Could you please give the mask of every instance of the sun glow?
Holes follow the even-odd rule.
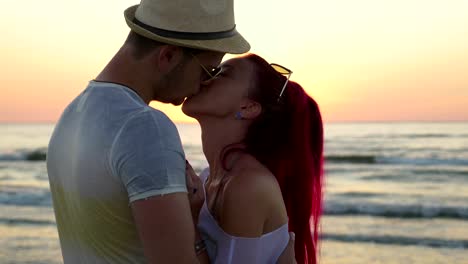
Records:
[[[468,120],[468,37],[468,0],[440,1],[436,0],[390,1],[361,0],[355,1],[338,0],[322,1],[298,0],[287,2],[275,0],[261,0],[257,1],[237,0],[235,6],[237,28],[252,44],[252,52],[260,55],[269,61],[284,65],[294,71],[291,80],[298,82],[317,100],[327,121],[412,120]],[[140,1],[86,0],[75,2],[52,0],[39,1],[11,1],[4,3],[0,11],[2,39],[0,43],[0,85],[2,92],[0,99],[0,121],[16,122],[39,121],[56,121],[61,112],[71,99],[82,91],[88,82],[96,76],[122,44],[128,32],[128,28],[123,18],[123,9]],[[152,102],[153,107],[161,109],[176,121],[193,122],[191,118],[184,116],[179,107]]]

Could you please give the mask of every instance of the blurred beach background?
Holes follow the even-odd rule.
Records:
[[[321,263],[468,263],[468,0],[329,0],[325,1],[311,0],[234,0],[237,30],[251,43],[253,52],[293,70],[291,79],[300,83],[319,104],[325,121],[326,153],[326,203],[322,225]],[[86,87],[88,81],[96,76],[120,47],[129,32],[122,12],[139,0],[46,0],[42,1],[25,0],[21,1],[3,1],[0,10],[0,129],[0,263],[62,263],[45,163],[48,142],[54,126],[66,105]],[[206,165],[200,146],[200,132],[193,120],[183,115],[179,107],[157,103],[151,103],[176,122],[188,158],[198,171]],[[206,6],[216,0],[199,0]]]

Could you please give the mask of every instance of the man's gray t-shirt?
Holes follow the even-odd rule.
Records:
[[[55,128],[49,144],[47,162],[48,173],[63,256],[65,263],[144,263],[143,249],[133,219],[129,203],[152,196],[187,191],[185,183],[185,157],[176,127],[163,113],[150,107],[133,91],[127,87],[117,84],[92,81],[84,92],[79,95],[65,110]]]

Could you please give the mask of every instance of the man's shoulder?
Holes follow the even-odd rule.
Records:
[[[149,107],[143,108],[133,114],[121,125],[113,144],[123,144],[127,148],[139,146],[142,149],[149,149],[157,147],[157,148],[162,149],[174,150],[182,153],[182,146],[177,128],[173,122],[162,112],[156,109]]]
[[[148,132],[152,130],[157,130],[158,132],[163,134],[168,132],[171,133],[177,132],[177,129],[173,121],[163,112],[159,110],[153,108],[148,106],[137,111],[131,116],[127,122],[131,122],[130,126],[142,127],[148,130]]]

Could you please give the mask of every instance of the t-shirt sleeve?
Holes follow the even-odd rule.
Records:
[[[127,190],[130,202],[156,195],[160,195],[178,192],[187,192],[185,177],[185,157],[179,135],[176,127],[163,113],[155,110],[145,110],[130,118],[118,133],[111,148],[109,158],[110,166],[113,175],[117,177],[123,184]]]

